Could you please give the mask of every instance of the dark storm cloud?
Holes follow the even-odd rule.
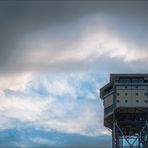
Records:
[[[134,43],[138,43],[138,46],[145,47],[147,44],[147,32],[148,18],[147,20],[148,8],[147,10],[148,2],[122,2],[110,1],[112,2],[93,1],[95,2],[85,1],[78,2],[70,1],[71,2],[64,1],[60,2],[46,1],[43,2],[39,1],[32,1],[28,2],[22,1],[20,2],[16,1],[0,2],[0,66],[1,68],[0,73],[9,73],[14,72],[14,73],[32,70],[32,71],[46,69],[50,67],[57,67],[57,69],[64,67],[66,67],[67,63],[70,63],[69,67],[71,67],[75,69],[79,69],[78,62],[82,62],[80,69],[89,62],[83,63],[83,61],[75,61],[71,60],[71,62],[66,61],[63,65],[64,66],[51,63],[42,62],[28,63],[28,53],[31,52],[29,47],[29,50],[24,47],[23,40],[25,35],[32,32],[37,32],[40,30],[48,28],[57,28],[57,31],[51,32],[49,40],[50,39],[54,44],[53,40],[57,40],[58,43],[60,39],[64,43],[63,48],[61,45],[62,52],[64,52],[66,44],[70,45],[76,40],[71,40],[67,43],[66,42],[67,38],[65,38],[64,32],[68,29],[75,30],[75,25],[77,21],[85,17],[90,16],[93,14],[98,14],[107,15],[110,20],[111,29],[122,38],[126,41]],[[55,54],[60,52],[59,47],[54,47],[51,49],[49,49],[49,56],[53,56],[50,50]],[[83,26],[77,27],[77,31],[81,33],[77,35],[80,36],[83,29]],[[62,30],[61,39],[60,37],[58,41],[59,31],[60,26]],[[63,26],[70,23],[74,25],[68,26],[72,28],[61,27]],[[68,38],[72,38],[72,34],[69,34]],[[44,34],[41,34],[40,38],[44,37]],[[113,28],[112,25],[115,22],[116,24]],[[34,56],[30,58],[36,59],[36,57]],[[109,17],[113,15],[113,19]],[[35,51],[37,49],[30,49]],[[91,24],[89,27],[91,28]],[[42,51],[39,52],[42,53]],[[112,59],[109,60],[112,61]]]

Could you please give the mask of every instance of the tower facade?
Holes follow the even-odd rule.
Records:
[[[104,125],[108,128],[112,130],[112,148],[148,148],[148,74],[111,74],[110,77],[110,82],[104,86],[100,89],[100,96],[103,101],[104,107]]]

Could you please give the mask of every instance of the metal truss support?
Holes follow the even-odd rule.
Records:
[[[148,121],[146,121],[144,125],[138,135],[132,135],[135,137],[130,139],[134,139],[131,141],[133,142],[129,141],[129,138],[130,136],[125,135],[121,128],[119,126],[117,122],[118,121],[114,121],[113,123],[112,138],[113,142],[112,140],[112,148],[124,148],[124,143],[123,145],[123,142],[121,146],[121,143],[119,141],[120,138],[119,139],[119,134],[117,133],[120,133],[120,137],[123,137],[123,139],[127,142],[128,146],[125,146],[125,147],[134,148],[148,148]],[[135,145],[136,141],[138,141],[137,145]]]

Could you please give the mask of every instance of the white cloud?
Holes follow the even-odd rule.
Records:
[[[43,76],[36,78],[27,84],[27,89],[33,89],[32,87],[36,87],[38,82],[39,87],[43,84],[48,91],[49,95],[41,98],[38,91],[30,94],[28,93],[23,96],[13,96],[15,92],[11,95],[7,96],[7,91],[0,99],[0,112],[3,116],[1,122],[0,120],[1,129],[5,129],[16,126],[16,123],[11,122],[15,120],[28,125],[32,125],[37,128],[44,130],[55,130],[60,132],[71,133],[78,133],[84,135],[90,135],[90,136],[102,134],[105,130],[105,128],[103,128],[103,124],[102,120],[103,116],[102,108],[99,107],[99,101],[96,100],[99,98],[93,99],[95,98],[91,99],[92,92],[88,89],[83,92],[83,86],[81,86],[86,80],[91,82],[95,81],[89,76],[85,76],[85,74],[81,75],[71,74],[73,75],[65,75],[65,77],[61,76],[52,76],[54,77]],[[85,91],[88,91],[85,97]],[[81,94],[81,98],[77,97]],[[25,91],[23,89],[23,94]],[[75,81],[75,83],[71,82]],[[16,93],[17,95],[17,90]]]
[[[47,104],[45,100],[29,98],[20,97],[16,97],[10,96],[9,98],[5,97],[3,97],[0,99],[1,101],[0,110],[3,114],[3,117],[13,119],[17,119],[23,122],[31,122],[37,120],[40,115],[40,114],[44,108],[45,105]]]
[[[30,73],[18,73],[20,74],[5,75],[0,75],[0,83],[1,81],[0,86],[0,88],[1,90],[6,89],[17,90],[21,90],[25,89],[27,83],[31,80],[32,76],[32,74]]]

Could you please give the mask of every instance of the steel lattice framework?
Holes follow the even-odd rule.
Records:
[[[129,109],[127,109],[126,108],[127,112],[123,111],[126,109],[125,108],[123,109],[119,109],[115,111],[113,115],[112,130],[113,148],[148,148],[148,113],[147,109],[145,109],[137,110],[135,107],[134,112],[127,113],[129,112]]]

